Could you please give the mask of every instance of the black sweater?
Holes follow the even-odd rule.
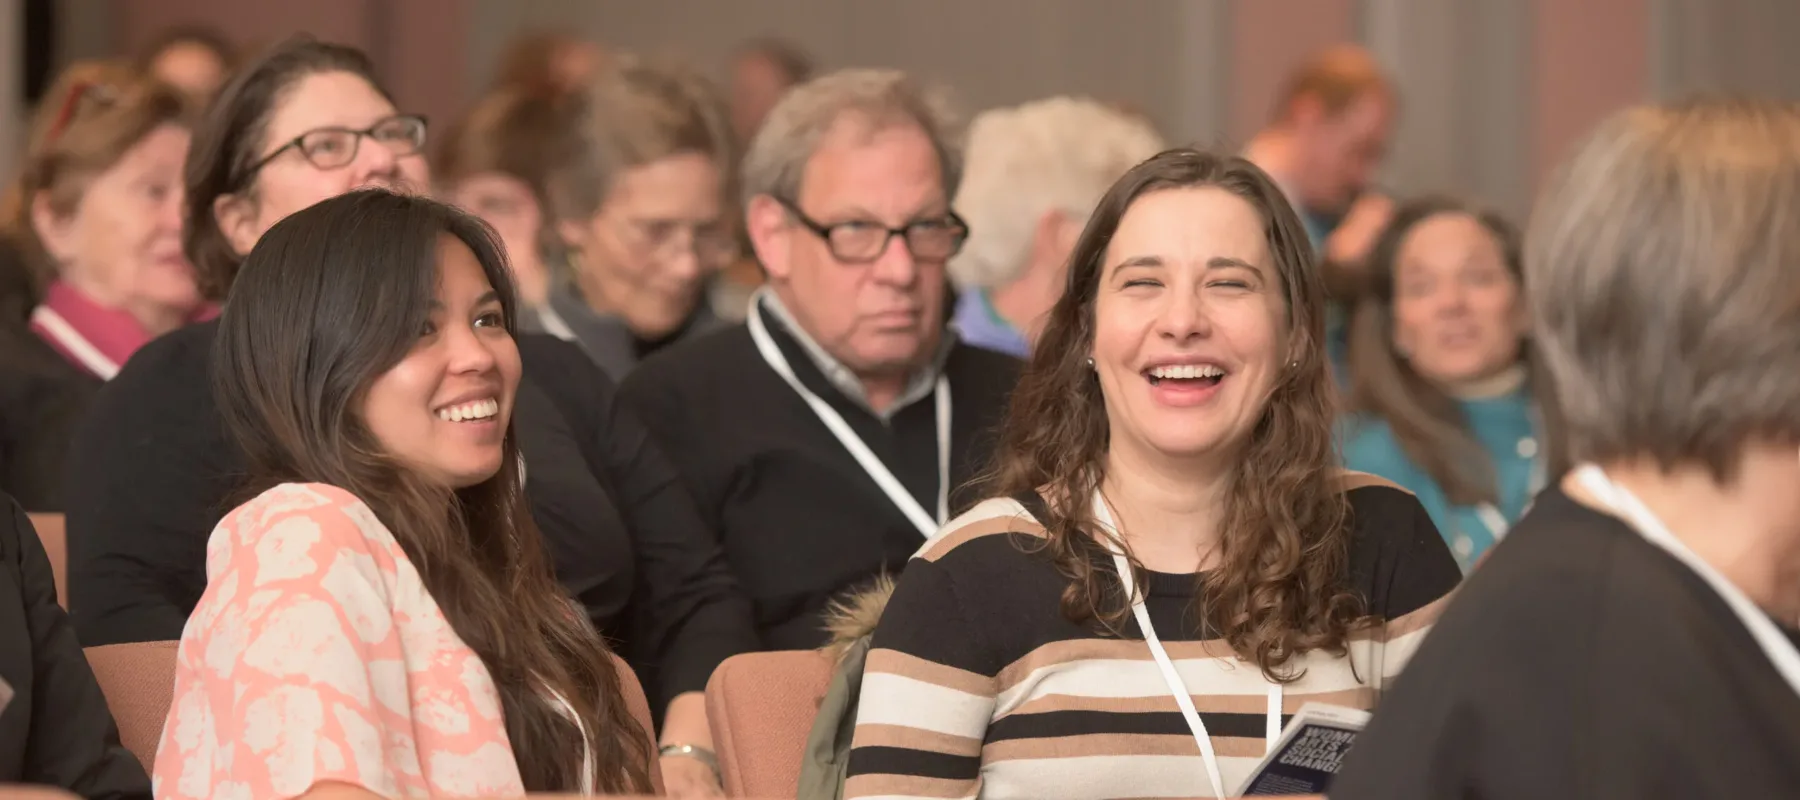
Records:
[[[760,644],[767,649],[807,649],[827,640],[819,617],[832,598],[884,572],[897,575],[925,540],[796,393],[760,357],[745,326],[737,325],[677,344],[641,364],[622,384],[621,394],[650,426],[688,484],[712,530],[719,531],[734,572],[754,603]],[[802,382],[833,406],[926,510],[935,509],[938,486],[935,404],[931,394],[895,412],[886,424],[832,387],[801,346],[772,315],[764,314],[771,334]],[[989,464],[996,430],[1021,365],[1014,358],[957,344],[943,366],[952,392],[951,488],[962,487]],[[977,498],[952,494],[951,513]]]
[[[0,698],[11,692],[10,702],[0,703],[0,784],[29,783],[56,786],[89,798],[150,798],[150,782],[137,758],[120,744],[115,722],[66,616],[58,603],[50,564],[43,548],[21,509],[8,497],[0,493],[0,686]]]
[[[518,336],[524,370],[513,417],[527,469],[526,493],[563,585],[636,668],[654,697],[664,701],[681,692],[701,690],[721,659],[756,646],[745,602],[715,541],[668,462],[636,417],[616,400],[615,386],[577,347],[550,336]],[[171,333],[142,348],[99,394],[71,450],[68,489],[70,611],[84,644],[177,639],[205,586],[205,548],[210,533],[243,483],[243,458],[222,427],[210,388],[210,354],[217,324],[203,323]]]
[[[1786,683],[1727,604],[1696,573],[1615,518],[1586,508],[1555,487],[1538,496],[1533,508],[1471,575],[1348,756],[1329,794],[1333,800],[1441,798],[1631,800],[1707,798],[1789,798],[1800,796],[1800,696]]]

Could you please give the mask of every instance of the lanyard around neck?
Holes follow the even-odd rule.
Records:
[[[1131,609],[1164,680],[1201,752],[1216,797],[1222,798],[1227,796],[1214,748],[1189,692],[1156,632],[1149,616],[1144,598],[1138,591],[1129,561],[1123,551],[1111,540],[1103,540],[1111,552],[1115,567],[1131,601]],[[1281,735],[1282,684],[1269,682],[1265,732],[1265,754],[1273,749]],[[1093,501],[1093,512],[1098,523],[1122,543],[1123,537],[1106,500],[1097,488]]]
[[[931,538],[948,519],[948,506],[951,405],[950,388],[946,377],[939,375],[934,389],[938,463],[937,506],[935,517],[925,509],[856,433],[836,410],[801,382],[762,321],[760,304],[753,304],[746,321],[752,339],[763,359],[805,402],[888,498],[926,538]]]
[[[1575,474],[1590,493],[1620,516],[1646,540],[1668,552],[1704,580],[1735,614],[1757,642],[1767,658],[1796,694],[1800,696],[1800,651],[1776,626],[1769,616],[1738,588],[1673,534],[1666,526],[1634,493],[1610,479],[1600,467],[1590,464],[1578,468]]]

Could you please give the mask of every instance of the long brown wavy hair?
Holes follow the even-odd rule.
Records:
[[[369,386],[410,351],[428,320],[438,278],[438,242],[452,235],[473,250],[512,327],[517,305],[503,253],[480,220],[432,200],[369,190],[334,197],[288,217],[268,230],[243,262],[219,326],[213,357],[214,388],[221,414],[251,464],[250,492],[285,482],[318,482],[345,489],[364,501],[393,534],[457,634],[483,660],[498,690],[510,741],[526,788],[534,792],[575,792],[581,785],[584,737],[549,694],[566,697],[592,741],[596,764],[594,784],[603,793],[649,793],[649,743],[623,701],[620,677],[601,638],[556,583],[524,497],[516,432],[509,421],[500,472],[482,483],[457,490],[432,482],[387,453],[359,414]]]
[[[1038,491],[1047,501],[1045,549],[1070,583],[1062,598],[1062,612],[1073,621],[1094,620],[1121,636],[1131,611],[1088,503],[1102,482],[1110,437],[1103,391],[1086,360],[1093,347],[1096,299],[1108,246],[1128,207],[1145,194],[1179,188],[1216,187],[1243,198],[1260,212],[1270,250],[1285,292],[1293,363],[1282,371],[1225,492],[1218,567],[1206,573],[1197,602],[1202,633],[1216,632],[1241,658],[1256,663],[1269,679],[1288,683],[1302,676],[1298,669],[1282,669],[1294,656],[1316,648],[1343,655],[1349,633],[1366,608],[1365,599],[1345,588],[1350,534],[1347,501],[1337,484],[1333,438],[1334,396],[1324,344],[1324,291],[1302,223],[1271,179],[1248,160],[1174,148],[1137,165],[1118,180],[1100,201],[1073,251],[1065,292],[1050,313],[1031,360],[1013,394],[988,490],[1006,496]],[[1131,557],[1141,584],[1142,564]]]
[[[1365,292],[1352,317],[1349,353],[1352,382],[1348,409],[1378,417],[1388,423],[1403,453],[1430,476],[1455,506],[1499,502],[1494,460],[1476,438],[1455,399],[1419,374],[1395,349],[1393,313],[1397,263],[1404,240],[1419,224],[1442,214],[1465,214],[1476,220],[1498,244],[1506,270],[1519,287],[1518,304],[1525,305],[1521,239],[1516,229],[1501,216],[1451,197],[1425,197],[1404,203],[1371,249]],[[1552,480],[1566,470],[1561,419],[1553,383],[1528,336],[1521,340],[1518,358],[1527,371],[1527,383],[1538,416],[1547,476]]]

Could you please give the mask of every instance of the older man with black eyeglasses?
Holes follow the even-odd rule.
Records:
[[[620,390],[658,436],[723,541],[734,570],[755,603],[758,632],[767,649],[809,649],[826,641],[821,614],[832,599],[882,573],[897,574],[916,549],[957,511],[957,490],[988,466],[992,437],[1020,367],[1012,358],[961,344],[946,323],[946,264],[967,238],[968,227],[950,206],[961,174],[960,145],[934,103],[902,73],[852,69],[827,75],[795,88],[776,106],[749,148],[742,167],[746,228],[769,281],[753,298],[746,324],[678,345],[641,365]]]

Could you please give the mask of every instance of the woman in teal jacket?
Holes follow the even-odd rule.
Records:
[[[1523,297],[1518,233],[1501,217],[1448,198],[1426,198],[1403,205],[1370,253],[1368,290],[1355,312],[1350,340],[1350,415],[1343,428],[1346,467],[1386,477],[1416,493],[1466,573],[1527,509],[1534,494],[1558,472],[1554,404],[1550,383],[1533,358]]]

